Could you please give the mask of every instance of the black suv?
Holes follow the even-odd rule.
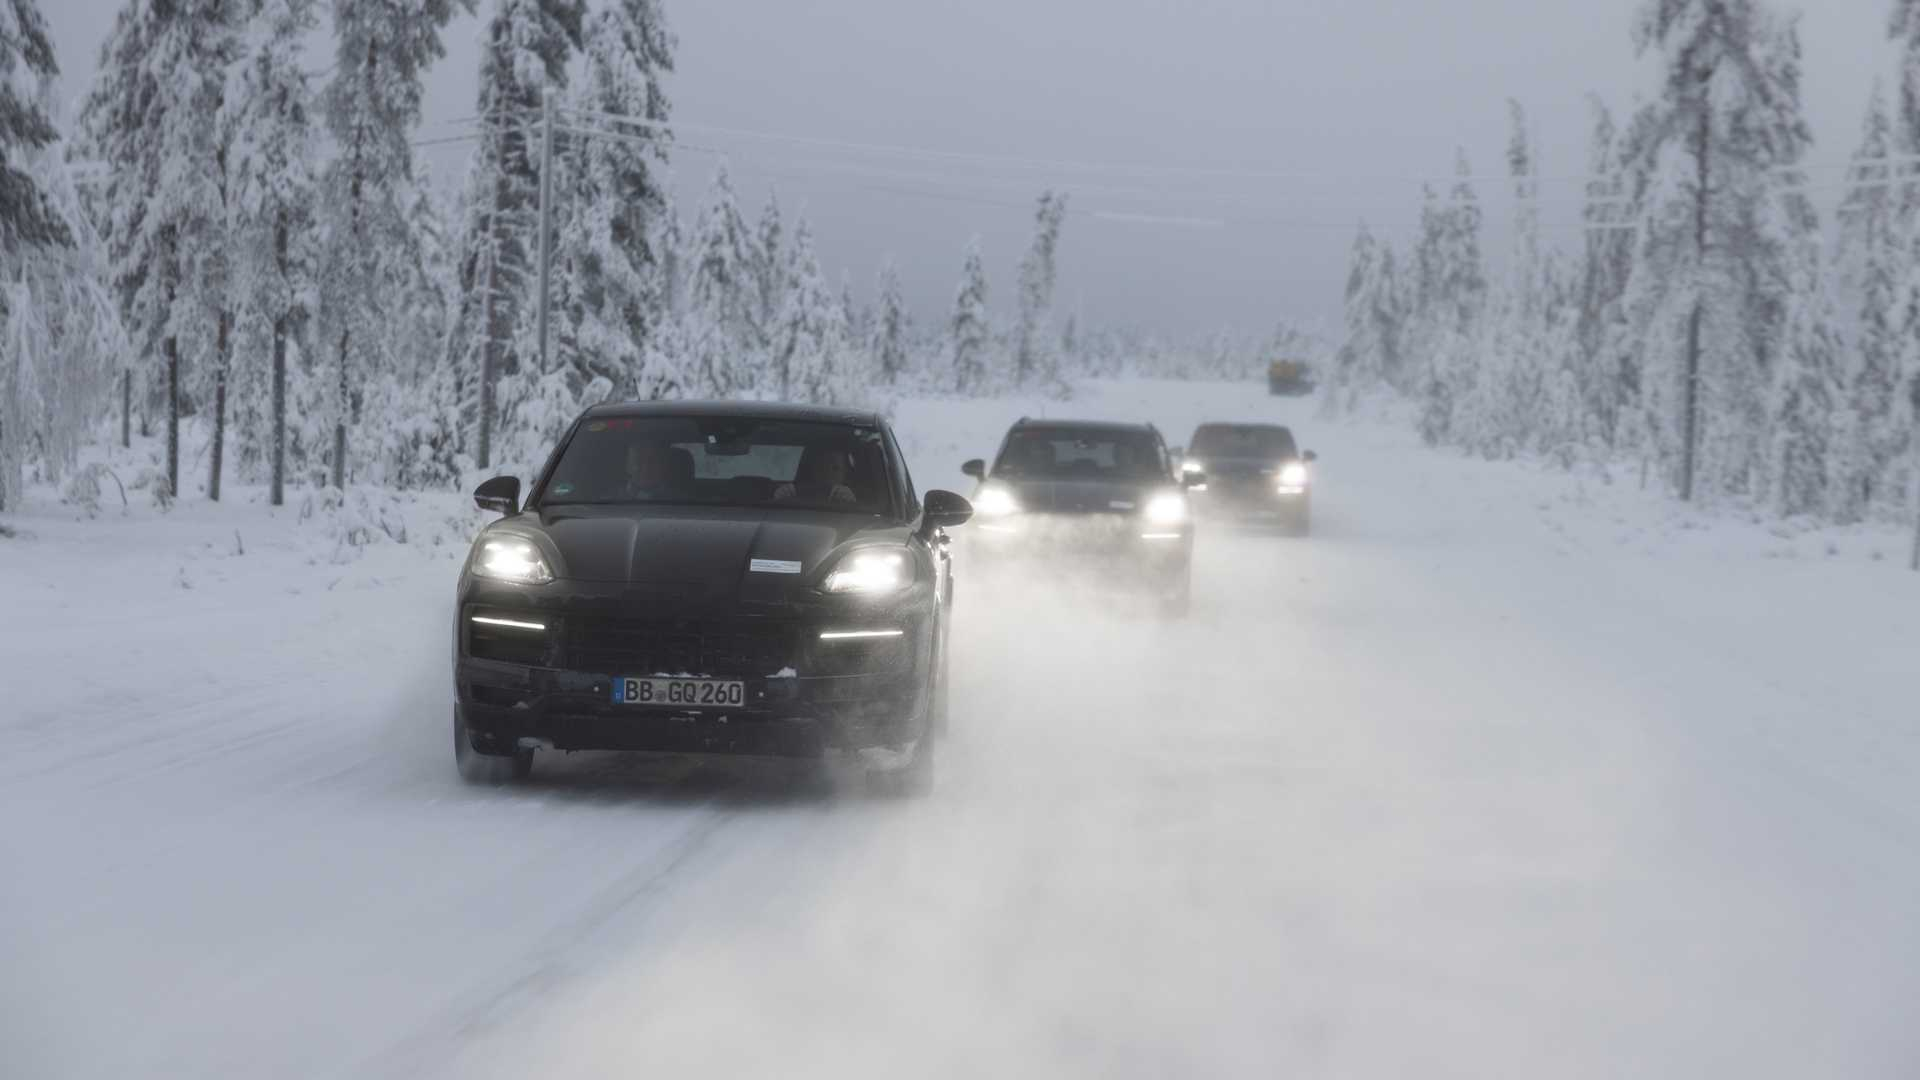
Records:
[[[1187,487],[1205,484],[1201,474],[1180,475],[1160,433],[1152,425],[1022,418],[1009,430],[990,469],[982,459],[965,462],[962,471],[980,481],[972,498],[979,520],[970,532],[969,551],[980,564],[1023,560],[1071,570],[1093,570],[1107,581],[1144,588],[1157,596],[1169,614],[1184,615],[1190,605],[1193,526]]]
[[[1205,484],[1195,495],[1196,508],[1204,517],[1235,519],[1250,522],[1273,521],[1294,535],[1305,535],[1309,529],[1313,479],[1310,465],[1318,459],[1312,450],[1301,452],[1289,427],[1262,423],[1203,423],[1195,429],[1181,465],[1184,474],[1205,476]]]
[[[932,734],[944,722],[947,627],[953,588],[944,530],[969,519],[967,500],[943,490],[916,495],[893,433],[876,414],[763,403],[660,403],[595,406],[573,422],[521,505],[517,478],[494,477],[475,492],[480,506],[506,515],[479,533],[459,582],[454,641],[454,752],[461,774],[474,781],[525,777],[537,749],[598,749],[815,756],[832,749],[851,751],[888,785],[917,790],[931,782]]]

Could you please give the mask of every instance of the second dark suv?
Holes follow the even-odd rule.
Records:
[[[1094,570],[1108,582],[1151,591],[1169,614],[1184,615],[1190,605],[1193,514],[1186,488],[1205,483],[1200,474],[1181,475],[1160,434],[1151,424],[1022,419],[1009,430],[992,464],[977,459],[964,463],[963,472],[979,481],[972,500],[977,517],[968,549],[980,563],[1023,561],[1069,570]]]

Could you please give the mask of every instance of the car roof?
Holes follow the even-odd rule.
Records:
[[[591,407],[584,415],[599,418],[611,417],[630,418],[653,417],[736,417],[767,420],[824,422],[863,426],[881,426],[882,420],[877,412],[846,407],[758,401],[690,400],[656,400],[607,403]]]
[[[1013,425],[1014,429],[1030,427],[1075,429],[1090,431],[1149,433],[1156,432],[1156,428],[1151,423],[1023,417]]]
[[[1211,428],[1227,428],[1269,430],[1281,432],[1291,432],[1287,425],[1264,422],[1220,421],[1205,421],[1196,426],[1196,431]]]

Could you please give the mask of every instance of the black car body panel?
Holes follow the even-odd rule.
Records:
[[[530,543],[546,562],[553,579],[536,584],[476,574],[472,557],[459,580],[453,663],[457,714],[479,754],[507,754],[526,747],[811,756],[828,748],[909,747],[926,731],[942,662],[952,581],[944,531],[914,497],[891,434],[877,417],[827,410],[753,404],[664,403],[591,409],[573,426],[534,487],[529,506],[490,524],[475,541],[476,554],[492,539]],[[542,493],[580,424],[608,415],[770,418],[852,424],[884,432],[890,482],[901,490],[896,514],[645,502],[613,504],[541,504]],[[657,678],[737,680],[745,686],[745,703],[733,706],[637,705],[615,702],[615,680]],[[850,553],[871,548],[905,554],[912,582],[882,595],[829,593],[826,576]],[[847,631],[898,633],[886,638],[822,639]]]

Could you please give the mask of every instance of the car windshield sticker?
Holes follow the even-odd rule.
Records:
[[[802,570],[802,564],[798,561],[759,559],[751,559],[749,568],[751,572],[762,573],[787,574],[799,574]]]
[[[587,424],[586,429],[590,432],[598,432],[606,430],[607,424],[603,421],[593,421]]]
[[[554,485],[553,490],[556,495],[566,495],[571,493],[574,489],[574,485],[566,482],[561,482]]]

